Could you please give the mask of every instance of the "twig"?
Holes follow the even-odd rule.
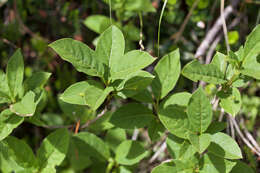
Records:
[[[230,115],[229,114],[228,119],[230,130],[231,136],[234,140],[235,139],[235,135],[234,126],[233,122],[231,121],[232,115]]]
[[[206,36],[200,45],[196,52],[195,57],[198,58],[203,56],[206,52],[212,42],[217,34],[220,30],[222,26],[222,24],[221,17],[219,17],[213,26],[206,35]],[[226,7],[223,13],[224,18],[227,19],[234,10],[235,6],[238,4],[239,0],[236,0],[233,5],[234,6],[230,5]]]
[[[211,45],[207,53],[206,58],[206,59],[205,63],[208,64],[209,64],[212,58],[215,51],[215,47],[216,48],[218,44],[221,40],[223,36],[223,34],[219,34],[215,39]],[[238,16],[240,17],[235,18],[228,27],[228,29],[231,29],[238,25],[242,17],[243,16]]]
[[[95,122],[99,119],[107,112],[107,108],[105,108],[101,113],[96,116],[97,117],[87,122],[80,127],[80,129],[82,129],[86,128],[91,124]]]
[[[140,27],[140,38],[139,42],[140,50],[144,50],[145,49],[143,43],[143,23],[142,14],[143,13],[139,12]]]
[[[158,52],[158,57],[159,59],[160,51],[160,47],[159,49],[160,41],[160,33],[161,23],[164,11],[168,0],[165,0],[163,5],[159,20],[158,29],[158,34],[157,32],[158,38],[157,37],[158,41],[157,39]]]
[[[260,152],[257,151],[246,138],[241,131],[236,121],[233,117],[231,117],[231,121],[233,122],[235,129],[239,136],[248,147],[256,154],[260,157]]]
[[[165,151],[167,147],[166,141],[164,141],[160,147],[151,158],[149,161],[149,163],[153,163],[161,153]]]
[[[185,18],[184,21],[181,26],[179,31],[175,34],[171,36],[171,39],[175,39],[174,43],[177,43],[182,35],[182,33],[183,33],[188,22],[194,10],[197,6],[200,1],[201,0],[196,0],[192,5],[191,9],[190,9],[188,14]]]
[[[133,141],[137,140],[139,132],[138,128],[137,130],[136,128],[133,133],[132,138]]]
[[[227,52],[229,55],[230,48],[228,40],[228,33],[225,19],[224,14],[224,8],[225,0],[221,0],[221,11],[220,9],[221,14],[221,18],[223,31],[226,45]]]
[[[19,48],[15,45],[15,44],[4,38],[0,38],[0,40],[4,43],[9,45],[15,49]]]
[[[76,124],[75,131],[74,129],[74,134],[77,134],[79,130],[80,124],[80,120],[78,120]]]
[[[243,117],[242,119],[241,117],[241,124],[245,134],[249,140],[258,151],[260,152],[260,147],[254,138],[251,134],[250,132],[249,134],[249,132],[245,126],[244,121]]]

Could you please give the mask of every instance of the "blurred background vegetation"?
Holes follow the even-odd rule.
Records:
[[[35,116],[18,128],[13,134],[24,139],[34,148],[37,148],[42,140],[50,131],[45,128],[35,127],[33,123],[43,127],[76,124],[79,118],[83,123],[94,116],[88,109],[63,103],[57,96],[69,86],[77,81],[86,80],[86,75],[77,72],[70,64],[61,60],[51,49],[47,47],[49,43],[61,38],[68,37],[82,41],[94,49],[100,33],[110,26],[110,20],[123,31],[126,41],[126,51],[140,48],[140,38],[145,50],[154,56],[158,57],[158,28],[160,15],[164,1],[160,0],[111,0],[111,20],[110,16],[109,0],[0,0],[0,65],[3,70],[9,58],[18,47],[22,49],[26,67],[25,72],[26,78],[30,77],[35,71],[45,71],[53,73],[45,89],[45,98]],[[162,19],[160,33],[160,57],[175,49],[180,47],[182,66],[194,58],[195,52],[220,15],[220,0],[168,0]],[[230,0],[226,2],[226,6],[233,5],[234,11],[226,20],[229,30],[229,41],[232,51],[237,50],[244,42],[248,33],[260,22],[260,0]],[[260,108],[260,82],[255,80],[249,80],[250,85],[241,89],[243,105],[239,114],[241,126],[250,131],[260,144],[260,118],[259,114]],[[80,172],[92,164],[88,163],[81,167],[68,158],[59,169],[62,172]],[[186,91],[191,92],[198,86],[181,76],[173,92]],[[256,170],[260,169],[258,159],[242,142],[238,141],[244,148],[246,162]],[[220,30],[214,40],[219,39],[215,46],[216,51],[226,53],[225,43]],[[101,128],[99,132],[95,132],[101,136],[106,136],[101,131],[110,128],[108,124],[95,124]],[[204,62],[212,57],[213,52],[209,50],[200,60]],[[206,88],[208,95],[212,95],[217,88],[209,84]],[[184,26],[182,34],[180,30],[186,18],[188,23]],[[120,100],[114,101],[114,105],[121,104]],[[76,171],[72,167],[81,168]],[[143,37],[139,38],[142,31]]]

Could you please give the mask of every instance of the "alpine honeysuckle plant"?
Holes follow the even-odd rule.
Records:
[[[179,48],[173,51],[158,60],[152,73],[144,70],[157,60],[148,53],[140,50],[125,51],[125,42],[123,34],[117,27],[112,25],[101,34],[95,50],[93,50],[83,43],[69,38],[60,39],[49,45],[62,59],[69,62],[80,72],[86,74],[86,80],[75,83],[68,87],[60,96],[60,100],[66,104],[66,110],[71,109],[71,116],[78,116],[76,129],[73,134],[65,128],[60,128],[47,136],[35,153],[24,141],[10,135],[11,132],[25,120],[38,126],[45,127],[38,120],[37,109],[44,95],[43,85],[51,75],[45,72],[35,73],[23,83],[24,65],[20,49],[9,59],[6,72],[0,71],[0,101],[3,108],[0,117],[0,168],[2,172],[35,173],[54,173],[58,171],[57,167],[67,163],[78,172],[85,170],[92,172],[123,173],[138,172],[138,166],[142,163],[153,164],[157,151],[151,150],[151,145],[164,138],[163,142],[167,148],[167,162],[157,163],[152,170],[146,172],[159,173],[230,173],[254,172],[249,166],[241,161],[244,155],[235,140],[223,131],[226,127],[226,123],[218,122],[220,110],[224,110],[224,114],[231,121],[235,121],[234,117],[240,112],[241,100],[239,88],[248,84],[251,79],[260,79],[260,24],[255,28],[248,37],[244,45],[236,52],[230,51],[227,55],[217,52],[210,64],[202,64],[196,59],[187,64],[181,69]],[[215,92],[209,94],[202,86],[192,93],[186,92],[172,92],[181,75],[195,82],[202,81],[217,88]],[[89,110],[89,117],[83,121],[79,113],[82,108]],[[148,135],[136,137],[136,133],[147,128]],[[116,101],[125,100],[122,105]]]

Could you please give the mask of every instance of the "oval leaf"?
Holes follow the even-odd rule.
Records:
[[[70,38],[63,38],[65,39],[61,39],[54,42],[49,45],[52,49],[56,51],[62,59],[71,63],[77,70],[78,71],[93,76],[102,76],[103,72],[103,67],[101,63],[98,63],[98,60],[94,58],[93,53],[94,55],[94,51],[88,47],[88,46],[81,42]]]
[[[222,73],[218,67],[213,64],[209,64],[203,65],[197,60],[193,60],[193,61],[189,63],[183,68],[182,73],[184,76],[193,81],[196,82],[199,80],[206,81],[204,82],[215,84],[222,84],[226,82],[226,81],[224,77],[224,73]]]
[[[44,172],[48,173],[50,170],[55,171],[55,166],[57,166],[61,164],[65,157],[66,156],[69,145],[69,133],[67,129],[58,129],[46,137],[43,141],[40,147],[37,152],[37,156],[39,163],[39,172],[43,173]]]
[[[5,109],[7,110],[2,111],[0,115],[0,141],[7,137],[13,130],[14,129],[17,127],[23,122],[24,118],[22,117],[20,117],[11,112],[9,109]]]
[[[76,148],[81,149],[83,149],[78,151],[84,153],[88,156],[93,157],[103,162],[109,159],[110,155],[109,149],[108,147],[100,138],[93,134],[88,132],[82,132],[73,136],[72,139]]]
[[[135,103],[131,103],[124,105],[115,111],[112,116],[110,120],[111,123],[118,127],[125,129],[129,129],[142,128],[148,125],[154,118],[152,111],[145,106],[141,104]]]
[[[6,71],[7,79],[8,84],[11,95],[14,100],[20,90],[22,89],[22,86],[24,74],[24,66],[23,57],[19,48],[12,56],[8,62]]]
[[[194,132],[199,132],[200,134],[206,130],[210,124],[211,123],[213,114],[212,113],[212,108],[210,102],[202,88],[201,87],[196,91],[194,92],[189,102],[187,109],[187,114],[192,128]]]
[[[119,164],[126,165],[133,165],[137,163],[146,157],[147,157],[148,153],[148,151],[139,143],[141,142],[128,140],[123,142],[117,147],[115,154],[116,152],[116,156],[115,159]]]
[[[153,72],[156,77],[152,84],[153,94],[154,92],[154,94],[158,101],[159,100],[165,97],[174,87],[175,86],[180,74],[181,68],[180,62],[180,58],[179,49],[178,49],[166,55],[161,59],[160,60],[155,67],[154,72]]]
[[[217,156],[222,158],[231,159],[240,159],[242,158],[242,154],[240,149],[236,141],[229,136],[223,133],[220,132],[213,135],[212,136],[211,143],[209,147],[208,146],[208,151]]]

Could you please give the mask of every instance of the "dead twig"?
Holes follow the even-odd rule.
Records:
[[[182,35],[182,33],[183,33],[188,22],[194,10],[197,6],[200,1],[201,0],[196,0],[192,5],[191,9],[190,9],[188,14],[185,18],[184,21],[181,26],[179,31],[175,34],[174,33],[171,37],[171,39],[174,39],[175,40],[174,43],[177,43],[180,39]]]
[[[88,121],[79,128],[82,129],[86,128],[91,124],[95,122],[99,119],[107,112],[107,108],[105,108],[101,113],[96,116],[97,117],[93,119],[89,121]]]
[[[206,36],[200,45],[195,54],[195,57],[198,58],[203,56],[206,52],[212,42],[217,34],[220,30],[222,26],[222,21],[220,16],[216,21],[213,26],[206,35]],[[235,0],[232,7],[232,5],[227,6],[223,12],[223,15],[226,20],[231,14],[234,10],[234,9],[237,5],[239,2],[239,0]]]

